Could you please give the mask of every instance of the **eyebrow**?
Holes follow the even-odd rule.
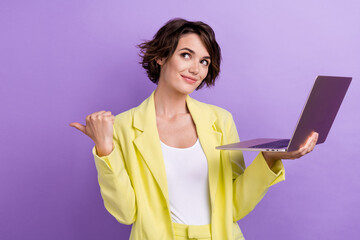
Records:
[[[193,54],[195,54],[195,51],[191,50],[193,49],[187,48],[186,47],[181,49],[178,51],[185,50],[186,50]],[[205,59],[211,59],[210,56],[204,56],[206,57],[202,57]]]

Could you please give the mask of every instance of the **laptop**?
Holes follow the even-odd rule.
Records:
[[[216,149],[225,150],[259,151],[276,152],[288,152],[298,150],[306,141],[313,131],[319,133],[317,144],[323,143],[326,139],[338,111],[352,79],[351,77],[318,76],[315,81],[301,114],[291,139],[263,138],[254,139],[231,144],[224,145],[216,147]]]

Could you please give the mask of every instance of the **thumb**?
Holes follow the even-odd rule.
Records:
[[[85,126],[79,123],[75,122],[69,124],[70,126],[75,128],[79,130],[85,134],[86,134],[85,131]]]

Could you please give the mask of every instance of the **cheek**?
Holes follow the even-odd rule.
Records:
[[[176,71],[176,65],[170,62],[169,62],[165,65],[167,66],[164,66],[162,70],[164,74],[165,75],[169,77]]]
[[[170,72],[174,73],[184,71],[182,70],[186,69],[186,66],[180,61],[173,61],[170,63],[169,64],[168,69],[169,67],[169,72]]]

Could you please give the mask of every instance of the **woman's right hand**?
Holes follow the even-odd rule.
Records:
[[[115,118],[110,111],[100,111],[91,114],[86,117],[86,124],[85,126],[81,124],[76,122],[70,123],[70,127],[71,126],[79,130],[88,136],[94,141],[96,149],[98,156],[104,156],[108,155],[112,152],[113,148],[113,126]]]

